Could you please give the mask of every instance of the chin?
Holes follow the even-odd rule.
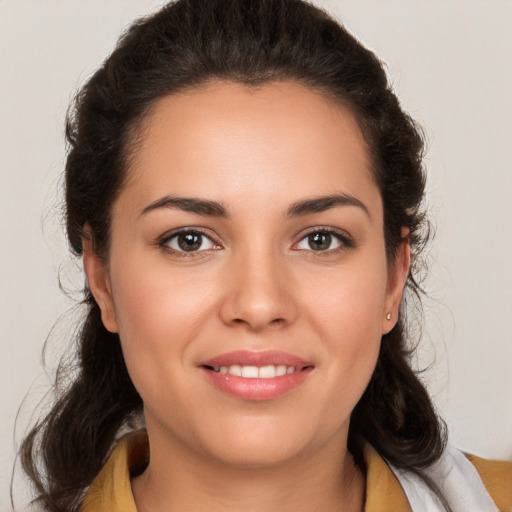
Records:
[[[302,425],[295,422],[282,421],[282,419],[271,421],[267,419],[244,418],[234,425],[220,425],[214,430],[210,429],[201,443],[210,456],[225,464],[242,468],[255,468],[279,466],[299,457],[303,454],[315,449],[317,443],[309,425]]]
[[[285,446],[280,442],[276,440],[273,442],[255,442],[251,441],[238,445],[228,447],[224,449],[217,448],[213,454],[218,461],[230,466],[243,469],[271,468],[281,466],[294,459],[304,452],[304,446],[290,443]]]

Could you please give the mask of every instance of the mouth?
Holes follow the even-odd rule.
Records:
[[[217,356],[198,366],[216,388],[233,396],[247,400],[259,401],[275,399],[291,391],[304,382],[314,368],[313,364],[293,355],[278,351],[253,352],[247,351],[238,351]]]
[[[222,374],[224,374],[251,379],[259,378],[262,379],[269,379],[292,374],[303,370],[306,368],[297,368],[293,366],[279,365],[254,366],[234,364],[229,366],[213,366],[215,367],[206,366],[207,369]]]

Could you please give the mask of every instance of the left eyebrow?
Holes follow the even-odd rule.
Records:
[[[371,217],[370,212],[365,204],[355,197],[345,194],[333,194],[335,195],[321,196],[299,201],[292,204],[288,209],[286,213],[286,217],[291,218],[325,211],[338,206],[353,206],[362,209],[370,219]]]

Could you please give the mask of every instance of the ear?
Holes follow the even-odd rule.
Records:
[[[409,232],[409,228],[403,227],[401,231],[401,237],[403,241],[397,251],[394,261],[389,264],[388,275],[388,285],[386,296],[384,315],[382,326],[382,334],[387,334],[395,326],[398,319],[398,312],[410,267],[410,255]]]
[[[92,230],[88,224],[84,228],[85,235],[82,239],[83,253],[83,264],[89,286],[93,296],[100,309],[103,323],[106,329],[113,333],[118,332],[118,329],[109,275],[106,261],[98,256],[94,249]]]

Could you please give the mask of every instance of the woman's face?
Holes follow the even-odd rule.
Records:
[[[84,261],[91,287],[102,310],[105,327],[119,333],[129,373],[144,402],[146,420],[150,438],[188,452],[237,465],[275,464],[324,449],[328,454],[345,447],[350,415],[369,381],[377,359],[382,334],[389,331],[395,322],[408,262],[408,246],[401,248],[397,261],[387,264],[383,231],[383,208],[380,194],[372,175],[364,140],[350,111],[297,83],[272,83],[256,88],[221,82],[164,98],[156,104],[142,127],[140,144],[132,156],[127,182],[113,206],[111,248],[106,266],[86,247]]]

